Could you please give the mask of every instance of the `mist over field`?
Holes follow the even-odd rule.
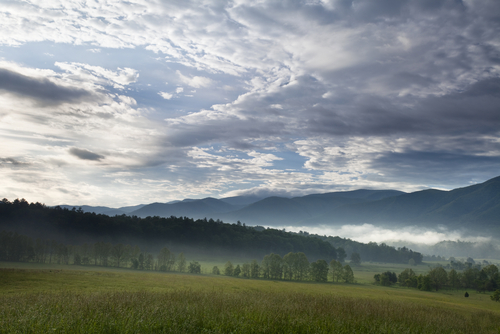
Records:
[[[303,231],[312,234],[331,236],[339,236],[363,243],[371,243],[369,242],[383,243],[397,247],[406,247],[424,254],[431,255],[462,257],[493,258],[500,259],[500,255],[499,240],[490,236],[483,236],[474,234],[467,230],[452,230],[442,226],[432,229],[413,226],[398,228],[390,228],[377,226],[370,224],[364,224],[360,225],[354,225],[330,226],[324,225],[312,226],[283,226],[279,228],[292,232],[298,232]]]
[[[428,229],[415,226],[391,229],[370,224],[364,224],[360,225],[353,225],[331,226],[321,225],[314,227],[309,226],[305,227],[287,226],[282,227],[289,231],[297,232],[301,231],[306,231],[312,234],[340,236],[364,243],[373,242],[381,243],[406,242],[429,245],[435,244],[442,241],[449,240],[455,241],[459,240],[473,242],[486,242],[491,241],[491,237],[473,236],[467,236],[467,232],[458,230],[453,231],[449,230],[444,227],[440,227],[436,229]]]

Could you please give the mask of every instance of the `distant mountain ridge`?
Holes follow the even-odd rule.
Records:
[[[361,190],[314,194],[291,198],[278,197],[238,196],[219,199],[212,198],[196,199],[185,199],[181,201],[173,201],[166,203],[153,203],[145,205],[139,205],[136,210],[123,210],[129,207],[115,209],[105,207],[75,206],[77,208],[81,207],[83,211],[99,214],[116,215],[126,214],[141,217],[153,216],[166,217],[174,216],[181,217],[188,217],[196,219],[205,218],[221,219],[230,222],[235,222],[239,220],[247,224],[270,225],[292,224],[299,221],[306,220],[319,215],[332,208],[347,204],[376,200],[405,193],[393,190],[373,190],[359,189]],[[63,207],[70,209],[74,206],[65,205]]]
[[[500,176],[483,183],[447,191],[431,189],[409,193],[393,190],[359,190],[308,195],[294,198],[274,197],[261,198],[253,196],[246,196],[217,199],[213,198],[191,199],[166,203],[154,203],[140,206],[135,210],[114,209],[96,206],[94,212],[106,214],[119,210],[126,214],[140,217],[155,216],[165,217],[176,216],[183,216],[196,219],[203,218],[221,219],[226,222],[240,221],[248,225],[285,226],[312,226],[323,225],[334,226],[369,223],[374,225],[403,226],[417,225],[434,227],[439,224],[455,228],[479,228],[484,231],[491,231],[500,235]],[[92,207],[81,207],[85,211],[91,211]]]
[[[443,191],[432,189],[420,191],[382,199],[377,201],[347,205],[333,209],[317,219],[314,223],[326,223],[334,225],[350,223],[364,223],[410,225],[418,224],[424,226],[433,226],[440,224],[457,228],[470,228],[476,227],[489,228],[500,231],[500,177],[496,177],[483,183],[447,191]]]

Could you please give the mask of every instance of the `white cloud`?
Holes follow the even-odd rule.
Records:
[[[163,98],[167,100],[170,100],[173,96],[173,94],[166,92],[159,92],[158,94]]]
[[[176,72],[181,82],[187,85],[195,88],[208,87],[213,84],[213,80],[209,78],[200,76],[194,76],[191,78],[184,76],[181,72],[177,70]]]
[[[76,63],[68,63],[56,62],[55,65],[70,74],[75,75],[85,80],[90,80],[96,83],[106,85],[112,85],[116,88],[122,89],[126,86],[137,81],[139,76],[138,71],[130,68],[119,68],[115,71],[109,70],[99,66],[92,66],[88,64]]]

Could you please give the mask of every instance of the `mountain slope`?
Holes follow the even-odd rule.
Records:
[[[314,194],[301,197],[290,198],[270,197],[249,205],[242,209],[223,215],[223,219],[231,221],[239,220],[248,224],[268,225],[272,226],[287,225],[295,225],[299,222],[309,220],[332,209],[343,205],[368,201],[370,197],[381,198],[402,194],[403,192],[388,190],[366,190],[362,189],[354,191],[325,193],[323,194]]]
[[[197,218],[212,217],[213,214],[232,211],[239,208],[220,200],[213,198],[207,198],[199,200],[191,200],[173,203],[172,204],[162,203],[152,203],[130,213],[131,215],[135,215],[139,217],[156,216],[164,217],[177,216],[185,216],[193,218]],[[214,216],[213,218],[218,218]]]
[[[408,225],[412,224],[429,225],[443,224],[458,227],[466,227],[471,224],[479,224],[485,226],[498,227],[500,219],[500,176],[480,184],[448,191],[442,191],[430,189],[369,202],[345,205],[332,209],[316,219],[307,221],[308,224],[332,224],[336,225],[350,223],[363,223]]]

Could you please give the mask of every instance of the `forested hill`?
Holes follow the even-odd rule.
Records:
[[[337,207],[330,210],[322,215],[303,222],[304,225],[323,224],[335,225],[368,223],[379,225],[396,226],[407,226],[416,225],[433,227],[440,224],[452,229],[467,229],[476,233],[500,236],[500,176],[482,183],[447,191],[431,189],[384,198],[376,201],[349,204]]]
[[[150,248],[160,248],[166,245],[170,247],[193,247],[205,253],[216,254],[230,253],[234,255],[261,257],[270,253],[284,255],[290,252],[303,252],[311,259],[343,259],[346,255],[344,249],[320,238],[272,229],[259,230],[240,224],[226,224],[219,220],[195,219],[184,217],[171,217],[167,218],[155,217],[142,218],[124,215],[111,217],[106,215],[85,212],[75,209],[51,208],[39,203],[29,203],[23,199],[10,202],[5,199],[0,203],[0,230],[16,232],[33,238],[48,239],[57,239],[61,242],[70,242],[74,244],[89,243],[98,241],[147,244]],[[408,256],[386,258],[382,256],[372,260],[382,262],[408,262]],[[421,254],[413,252],[415,263],[421,262]],[[393,249],[396,253],[401,251]]]

